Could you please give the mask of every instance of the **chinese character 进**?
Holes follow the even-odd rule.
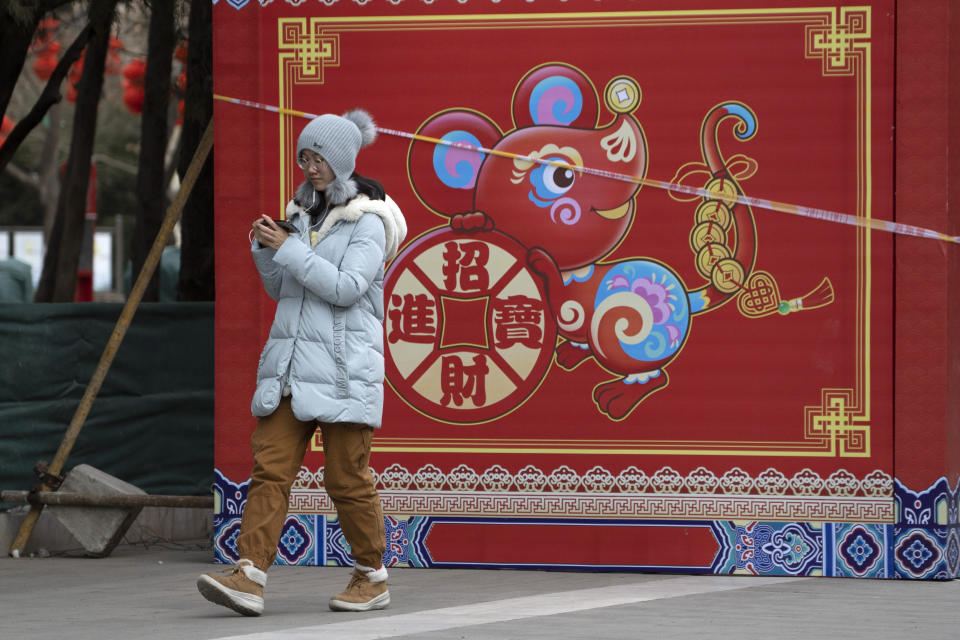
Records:
[[[392,307],[388,314],[390,319],[391,329],[388,336],[388,342],[394,343],[401,339],[408,342],[429,343],[434,342],[437,332],[436,323],[436,302],[424,294],[406,294],[402,297],[395,294],[390,296]]]

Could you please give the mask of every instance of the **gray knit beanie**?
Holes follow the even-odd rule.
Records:
[[[298,137],[296,159],[299,165],[302,150],[308,149],[321,156],[329,165],[336,179],[327,188],[327,193],[336,204],[356,195],[356,186],[350,178],[355,169],[356,157],[360,149],[372,143],[376,137],[376,127],[369,113],[360,109],[354,109],[340,116],[328,113],[315,118],[306,125]]]

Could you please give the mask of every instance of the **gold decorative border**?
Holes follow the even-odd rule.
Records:
[[[494,513],[513,517],[608,518],[612,512],[621,517],[651,519],[754,520],[767,521],[894,522],[893,477],[877,469],[860,478],[842,468],[824,478],[808,467],[789,477],[772,466],[754,476],[736,466],[719,476],[702,465],[684,476],[667,465],[649,475],[632,465],[616,474],[598,464],[581,474],[564,464],[548,473],[530,463],[513,474],[497,463],[481,472],[463,463],[446,472],[431,463],[409,470],[396,462],[379,472],[372,470],[385,511],[395,515],[436,515],[459,516]],[[302,465],[291,493],[291,513],[333,513],[333,504],[324,489],[322,467],[314,470]]]
[[[647,520],[711,520],[854,523],[894,523],[896,506],[891,498],[775,497],[754,496],[585,494],[541,493],[530,494],[467,492],[383,491],[379,493],[384,511],[392,516],[476,516],[480,514],[495,514],[500,517],[577,518],[609,519],[613,513],[619,518],[633,518]],[[291,494],[290,513],[303,514],[335,514],[334,505],[324,490],[307,491],[295,491]]]
[[[278,20],[278,56],[280,85],[278,105],[281,109],[291,108],[293,100],[292,92],[295,85],[324,84],[325,72],[328,67],[340,67],[340,38],[338,33],[326,33],[323,19],[312,17],[308,18],[282,18]],[[292,116],[282,116],[278,118],[280,130],[280,188],[281,200],[279,211],[284,211],[286,202],[285,195],[292,192],[293,188],[288,184],[287,169],[292,163],[287,149],[296,144],[294,139],[292,145],[286,136],[296,133],[296,127],[290,127]]]
[[[516,29],[535,27],[539,29],[713,25],[802,24],[804,28],[804,54],[807,59],[819,59],[824,76],[854,76],[857,80],[856,118],[857,134],[857,216],[871,218],[871,135],[872,83],[871,6],[705,10],[545,13],[297,18],[278,18],[279,106],[291,109],[295,85],[324,83],[324,69],[339,66],[341,37],[351,32]],[[665,441],[631,440],[605,441],[564,439],[401,438],[379,437],[373,450],[384,452],[490,453],[506,454],[553,453],[587,455],[639,455],[650,454],[827,457],[869,457],[871,391],[870,352],[871,234],[860,227],[856,232],[857,265],[856,336],[855,344],[856,380],[851,390],[822,389],[820,404],[804,407],[804,440],[792,442],[736,441]],[[281,116],[280,120],[280,209],[294,186],[289,151],[295,144],[293,116]]]

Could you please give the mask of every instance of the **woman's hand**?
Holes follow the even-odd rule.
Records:
[[[262,214],[260,218],[253,221],[253,232],[255,237],[261,245],[267,247],[278,250],[290,234],[277,226],[269,216]]]

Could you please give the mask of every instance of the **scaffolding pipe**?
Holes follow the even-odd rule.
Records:
[[[213,509],[215,499],[211,496],[185,496],[138,494],[92,495],[70,492],[50,492],[46,491],[34,492],[11,490],[0,491],[0,502],[19,503],[28,503],[32,505],[46,505],[104,507],[168,507]]]

